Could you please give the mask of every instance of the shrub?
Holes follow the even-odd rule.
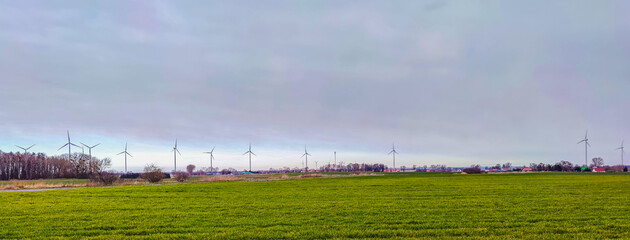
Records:
[[[466,168],[462,170],[464,172],[468,174],[477,174],[481,173],[481,169],[477,167],[472,167],[474,168]]]
[[[165,176],[161,169],[159,168],[154,164],[147,164],[144,169],[144,173],[141,174],[141,178],[142,178],[152,183],[156,183],[161,181]]]
[[[117,181],[120,177],[118,174],[111,172],[104,171],[102,172],[98,172],[91,174],[90,179],[92,182],[96,182],[100,183],[104,185],[111,185]]]
[[[183,172],[177,172],[175,173],[174,174],[175,177],[174,177],[176,181],[181,182],[183,182],[187,180],[188,178],[189,180],[190,175],[189,173]]]

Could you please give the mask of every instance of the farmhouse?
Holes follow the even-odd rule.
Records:
[[[606,172],[605,168],[601,167],[597,168],[593,168],[592,171],[593,172]]]

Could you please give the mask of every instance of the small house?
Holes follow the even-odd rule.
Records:
[[[593,172],[606,172],[605,168],[601,167],[595,167],[597,168],[593,168],[592,171]]]

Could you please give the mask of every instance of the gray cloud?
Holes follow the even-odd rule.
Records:
[[[434,162],[438,160],[421,158],[421,154],[479,161],[483,159],[520,162],[572,160],[581,161],[582,152],[575,144],[586,128],[591,129],[595,153],[613,162],[618,154],[611,150],[629,132],[626,90],[629,86],[630,34],[627,13],[630,5],[624,1],[593,2],[589,1],[529,1],[525,2],[473,1],[231,1],[227,2],[189,1],[116,2],[106,1],[2,1],[0,7],[0,127],[6,142],[29,130],[41,135],[55,134],[68,128],[114,138],[126,136],[142,140],[169,140],[176,136],[192,140],[240,143],[254,140],[274,145],[311,143],[327,148],[337,145],[368,152],[383,148],[395,140],[410,154],[418,154],[418,162]]]

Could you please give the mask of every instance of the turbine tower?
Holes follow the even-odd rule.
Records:
[[[69,134],[69,131],[67,130],[68,143],[65,144],[58,149],[58,151],[65,147],[66,146],[68,146],[69,150],[68,162],[69,160],[70,162],[71,154],[71,146],[81,147],[71,142]]]
[[[175,144],[173,149],[174,157],[174,172],[178,171],[177,170],[176,165],[177,167],[176,162],[176,157],[178,153],[181,157],[181,154],[178,149],[177,146],[177,140],[176,138]]]
[[[395,146],[396,145],[392,144],[392,150],[387,154],[389,155],[391,154],[393,158],[393,166],[394,170],[396,168],[395,165],[395,155],[399,153],[395,150]]]
[[[125,174],[127,171],[127,155],[132,156],[130,157],[134,157],[132,155],[128,153],[127,148],[127,144],[126,142],[124,151],[117,154],[117,155],[124,154],[125,158]]]
[[[215,148],[214,146],[210,152],[202,152],[206,154],[210,154],[210,155],[211,171],[215,171],[211,169],[213,169],[213,165],[212,162],[214,158],[213,153],[213,152]]]
[[[585,165],[588,166],[588,147],[590,147],[590,143],[589,145],[588,140],[587,134],[588,136],[588,131],[587,129],[585,136],[585,138],[577,143],[578,144],[579,144],[583,142],[585,143]]]
[[[308,156],[312,156],[307,152],[306,145],[305,148],[305,153],[300,157],[303,158],[305,157],[305,163],[306,161],[305,167],[305,171],[308,172]]]
[[[617,147],[617,150],[621,150],[621,162],[622,166],[626,166],[624,164],[624,142],[622,139],[621,145],[618,149]]]
[[[255,155],[257,154],[254,154],[251,150],[251,142],[249,145],[249,150],[242,155],[249,154],[249,171],[252,172],[251,167],[251,155],[257,156]]]
[[[28,150],[34,146],[36,145],[34,144],[26,148],[16,145],[15,146],[23,150],[24,150],[25,155],[26,154]]]
[[[93,147],[94,148],[99,145],[101,144],[99,142],[98,144],[91,146],[89,146],[81,142],[81,144],[89,149],[89,159],[92,160],[92,155],[91,151]]]

